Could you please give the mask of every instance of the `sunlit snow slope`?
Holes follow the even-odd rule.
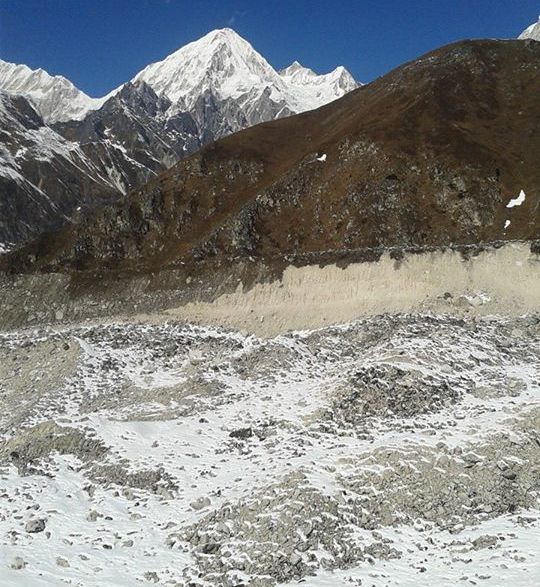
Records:
[[[530,39],[540,41],[540,16],[539,19],[536,23],[532,24],[519,35],[518,39]]]
[[[68,80],[61,76],[52,76],[42,69],[33,70],[25,65],[15,64],[0,60],[0,89],[7,92],[23,95],[31,102],[46,123],[51,123],[82,118],[91,110],[99,108],[107,97],[99,99],[91,98],[77,88]]]

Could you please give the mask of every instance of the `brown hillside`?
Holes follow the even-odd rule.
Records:
[[[366,258],[384,248],[426,248],[540,238],[540,43],[529,41],[465,41],[434,51],[318,110],[254,127],[212,144],[130,195],[125,203],[104,209],[90,220],[45,237],[18,252],[0,258],[0,268],[9,271],[78,271],[151,272],[167,267],[184,267],[188,273],[237,264],[241,258],[280,268],[289,263],[302,264]],[[520,206],[509,209],[506,204],[523,189],[527,200]]]

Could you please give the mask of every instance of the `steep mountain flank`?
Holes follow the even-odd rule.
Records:
[[[160,117],[160,106],[162,102],[149,88],[126,85],[118,95],[109,99],[99,114],[93,112],[84,121],[47,125],[29,100],[20,95],[0,91],[0,243],[4,247],[15,247],[42,234],[61,227],[74,215],[85,217],[89,211],[117,200],[135,186],[141,185],[178,159],[186,144],[182,132],[183,120],[181,116],[163,123]],[[110,138],[112,128],[116,137]],[[188,117],[186,125],[192,124]],[[178,156],[174,156],[176,146]]]
[[[115,165],[121,168],[125,165],[123,153],[118,153],[115,159],[110,158],[106,161],[100,161],[96,147],[81,146],[77,143],[67,140],[44,123],[40,115],[24,97],[0,92],[0,251],[18,242],[35,237],[43,231],[59,228],[75,214],[80,215],[93,208],[110,203],[116,199],[117,187],[108,172]]]
[[[28,192],[28,183],[35,183],[35,174],[24,175],[26,167],[17,167],[17,174],[12,173],[12,157],[4,154],[24,151],[27,143],[16,144],[20,133],[12,135],[0,134],[0,170],[3,188],[0,199],[3,214],[0,224],[0,243],[17,246],[41,233],[57,228],[79,207],[87,191],[84,185],[91,181],[94,192],[80,212],[84,213],[100,200],[119,199],[127,192],[146,183],[150,178],[214,140],[261,122],[287,116],[323,105],[343,95],[358,85],[342,66],[327,75],[317,75],[309,69],[291,67],[281,74],[274,70],[250,44],[230,29],[215,30],[178,50],[162,61],[148,66],[133,79],[100,99],[89,98],[64,78],[0,60],[0,90],[14,100],[20,95],[32,105],[43,128],[41,144],[47,152],[66,139],[72,151],[77,147],[97,172],[89,175],[86,164],[81,166],[79,177],[74,179],[70,169],[66,174],[61,167],[40,166],[39,175],[40,190],[32,190],[31,212],[26,214],[26,198],[13,196],[21,191]],[[50,202],[58,203],[61,213],[49,215]],[[46,145],[49,136],[52,144]]]
[[[518,38],[522,40],[530,39],[540,41],[540,16],[538,21],[532,24],[528,27],[520,34]]]
[[[421,249],[539,238],[540,142],[540,44],[517,41],[466,41],[436,50],[319,110],[254,127],[209,146],[131,194],[127,202],[103,210],[92,219],[41,240],[1,261],[3,268],[11,271],[74,270],[148,273],[175,266],[190,274],[214,275],[217,269],[247,263],[258,275],[279,272],[286,266],[374,258],[384,249]]]
[[[90,113],[82,120],[74,120],[55,126],[59,132],[70,139],[84,144],[98,141],[124,150],[136,161],[140,168],[134,177],[131,169],[122,174],[125,189],[137,187],[158,171],[162,171],[206,144],[258,123],[288,116],[319,107],[342,96],[359,85],[342,66],[327,75],[320,75],[303,68],[305,75],[291,75],[289,70],[277,73],[250,44],[231,29],[222,29],[214,31],[174,52],[162,61],[149,65],[111,95],[100,109]]]
[[[195,121],[189,113],[177,112],[175,116],[171,116],[167,113],[172,103],[164,96],[159,96],[144,82],[126,83],[114,96],[107,100],[101,109],[92,112],[81,121],[72,121],[54,126],[59,133],[71,140],[84,145],[102,145],[104,150],[121,151],[126,157],[126,164],[119,170],[118,181],[120,191],[125,192],[134,187],[142,184],[180,159],[200,147]]]

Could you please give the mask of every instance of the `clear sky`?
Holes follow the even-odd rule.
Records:
[[[213,29],[229,26],[245,38],[276,68],[284,67],[296,59],[320,73],[326,72],[341,64],[348,68],[358,81],[368,82],[400,64],[438,46],[463,38],[512,38],[537,19],[540,9],[540,0],[190,0],[0,0],[0,58],[65,76],[91,96],[101,96],[129,79],[147,64],[161,59],[179,47]]]

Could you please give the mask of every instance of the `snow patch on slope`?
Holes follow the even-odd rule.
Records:
[[[525,202],[526,196],[525,192],[521,189],[519,196],[510,200],[506,207],[509,208],[520,206]]]

